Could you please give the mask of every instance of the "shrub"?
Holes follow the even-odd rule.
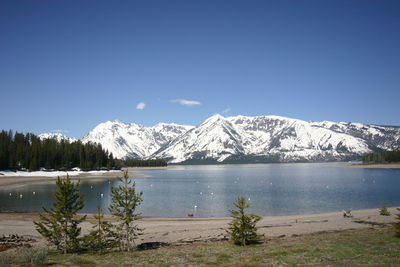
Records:
[[[88,235],[84,236],[83,241],[85,248],[89,250],[98,251],[102,252],[104,249],[116,247],[117,245],[117,241],[119,238],[118,234],[113,231],[113,226],[111,223],[104,221],[104,215],[101,208],[98,205],[97,210],[97,214],[94,215],[95,221],[93,224],[92,229]]]
[[[121,238],[118,241],[120,247],[124,250],[130,251],[135,245],[134,240],[140,235],[143,230],[134,223],[139,219],[140,213],[135,213],[136,209],[140,204],[143,201],[142,196],[143,192],[136,193],[135,186],[135,182],[130,181],[128,175],[128,171],[124,171],[124,176],[120,180],[122,184],[120,186],[111,188],[111,195],[112,199],[109,208],[111,214],[119,219],[119,221],[116,227],[117,236]]]
[[[233,218],[229,225],[227,232],[230,234],[235,244],[244,246],[252,243],[256,243],[260,242],[261,238],[257,233],[257,229],[256,224],[261,218],[260,216],[253,214],[246,214],[244,210],[250,207],[250,205],[246,203],[245,197],[239,197],[234,204],[239,210],[231,210],[231,215]]]
[[[380,208],[379,213],[380,211],[380,215],[386,216],[390,216],[391,214],[385,205],[384,205]]]
[[[80,243],[79,236],[82,229],[77,225],[86,219],[86,215],[79,219],[76,216],[77,212],[84,207],[83,196],[79,191],[79,182],[75,184],[70,179],[68,175],[65,179],[61,179],[58,177],[56,184],[56,190],[54,194],[54,202],[53,204],[54,208],[50,209],[43,208],[47,215],[47,216],[40,214],[40,218],[39,222],[34,222],[37,230],[42,236],[46,238],[48,242],[56,246],[56,249],[64,253],[79,251],[80,247]]]

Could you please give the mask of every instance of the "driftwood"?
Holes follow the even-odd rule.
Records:
[[[9,235],[4,235],[0,237],[0,251],[2,251],[13,248],[20,247],[29,247],[33,246],[30,244],[37,241],[36,240],[32,238],[21,236],[20,236],[16,234],[13,234]]]
[[[220,234],[216,236],[211,236],[203,237],[199,236],[199,237],[183,239],[178,240],[175,244],[188,244],[198,242],[209,242],[222,241],[229,240],[229,237],[223,234]]]
[[[354,216],[351,214],[352,209],[351,211],[351,209],[349,210],[343,210],[343,216],[344,218],[349,217],[350,218]]]
[[[293,225],[289,224],[274,224],[270,225],[258,226],[258,228],[265,228],[280,227],[290,227]]]
[[[324,219],[326,220],[311,220],[297,221],[300,223],[321,223],[328,222],[328,220]]]
[[[383,223],[370,221],[360,220],[353,220],[354,223],[364,224],[368,224],[374,226],[379,226],[383,227],[388,226],[393,224],[391,223]]]
[[[144,250],[157,249],[161,247],[167,246],[170,244],[163,242],[146,242],[138,245],[137,248],[139,250]]]

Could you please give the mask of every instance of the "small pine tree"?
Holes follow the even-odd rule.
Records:
[[[135,245],[134,239],[135,240],[139,234],[140,235],[143,230],[136,225],[135,221],[139,219],[140,213],[135,213],[136,208],[139,206],[142,201],[142,196],[143,192],[136,193],[135,186],[135,182],[130,181],[128,175],[128,171],[124,171],[124,176],[120,180],[122,184],[120,186],[111,188],[111,195],[112,199],[109,208],[111,214],[119,219],[119,223],[116,227],[117,232],[121,238],[119,243],[121,248],[125,250],[130,251]]]
[[[81,232],[81,228],[77,226],[86,219],[86,215],[79,219],[76,216],[77,212],[82,209],[84,205],[83,196],[79,191],[79,182],[75,184],[71,180],[68,175],[65,179],[61,179],[58,177],[56,184],[56,190],[54,194],[54,201],[52,209],[43,208],[47,215],[47,216],[40,214],[40,221],[34,223],[38,232],[47,239],[49,243],[55,245],[58,250],[64,253],[75,252],[80,249],[80,243],[79,236]]]
[[[379,211],[380,215],[386,216],[390,216],[391,214],[385,205],[383,205],[380,209]]]
[[[102,252],[104,249],[111,248],[115,247],[117,245],[118,235],[113,230],[113,226],[111,223],[104,221],[104,215],[101,208],[98,205],[97,209],[97,213],[94,215],[95,221],[93,224],[92,229],[84,238],[85,247],[88,249]]]
[[[234,204],[239,210],[231,210],[231,217],[234,217],[230,223],[227,231],[231,236],[235,244],[243,246],[253,243],[257,243],[261,240],[259,235],[257,234],[257,230],[256,223],[262,218],[255,214],[246,214],[244,210],[250,207],[250,206],[246,201],[244,197],[239,197]]]
[[[395,230],[396,234],[396,236],[400,238],[400,213],[398,214],[396,214],[396,216],[398,220],[399,221],[395,224],[394,225]],[[400,211],[400,208],[397,208],[398,211]]]

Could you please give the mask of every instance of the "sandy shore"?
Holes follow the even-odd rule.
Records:
[[[337,212],[311,215],[279,216],[263,217],[258,224],[259,228],[259,233],[264,234],[266,238],[287,237],[321,232],[326,231],[342,231],[356,229],[387,226],[396,221],[395,215],[387,216],[383,216],[379,215],[378,209],[369,209],[365,210],[357,210],[352,212],[354,217],[350,218],[344,218],[341,212]],[[223,240],[227,238],[225,230],[231,218],[144,218],[138,222],[140,227],[145,228],[144,235],[140,236],[138,243],[155,241],[171,243],[190,243],[198,241],[202,241]],[[32,237],[39,240],[39,244],[43,244],[43,240],[36,231],[32,221],[38,220],[38,214],[26,213],[0,213],[0,235],[17,234]],[[84,233],[88,231],[92,226],[88,221],[81,224]],[[394,208],[388,208],[392,214],[399,212]],[[112,221],[114,220],[108,214],[105,219]],[[89,220],[93,219],[92,215],[88,215]]]
[[[356,164],[350,165],[334,166],[328,168],[359,168],[378,169],[400,169],[400,163],[392,163],[388,164]]]
[[[40,183],[55,182],[58,176],[4,176],[0,175],[0,187],[10,187],[17,186],[34,183]],[[93,180],[110,179],[114,179],[121,178],[123,175],[122,171],[109,171],[111,172],[93,173],[81,173],[77,175],[70,176],[71,180]],[[132,177],[145,177],[145,175],[138,173],[130,173],[129,175]],[[62,178],[66,177],[66,175],[59,176]]]
[[[126,167],[122,168],[123,171],[126,170],[130,171],[131,170],[135,171],[136,169],[137,171],[144,170],[161,170],[170,169],[170,167],[166,166],[164,167]]]

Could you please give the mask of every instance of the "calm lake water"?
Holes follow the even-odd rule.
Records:
[[[137,190],[142,191],[144,200],[139,209],[143,216],[162,217],[186,217],[189,212],[194,213],[195,217],[229,217],[229,212],[238,196],[245,196],[252,205],[251,211],[264,216],[306,214],[339,211],[343,209],[355,209],[378,208],[384,204],[388,206],[400,206],[400,170],[384,169],[360,169],[328,168],[342,163],[297,163],[295,164],[265,164],[231,165],[175,166],[167,170],[144,170],[139,172],[148,176],[144,178],[135,178]],[[14,188],[0,189],[0,211],[22,211],[26,212],[41,211],[41,206],[52,207],[52,195],[55,189],[55,184],[33,184]],[[83,212],[95,212],[98,204],[107,212],[107,208],[110,202],[110,187],[118,185],[118,180],[86,181],[81,183],[81,189],[85,197],[85,207]]]

